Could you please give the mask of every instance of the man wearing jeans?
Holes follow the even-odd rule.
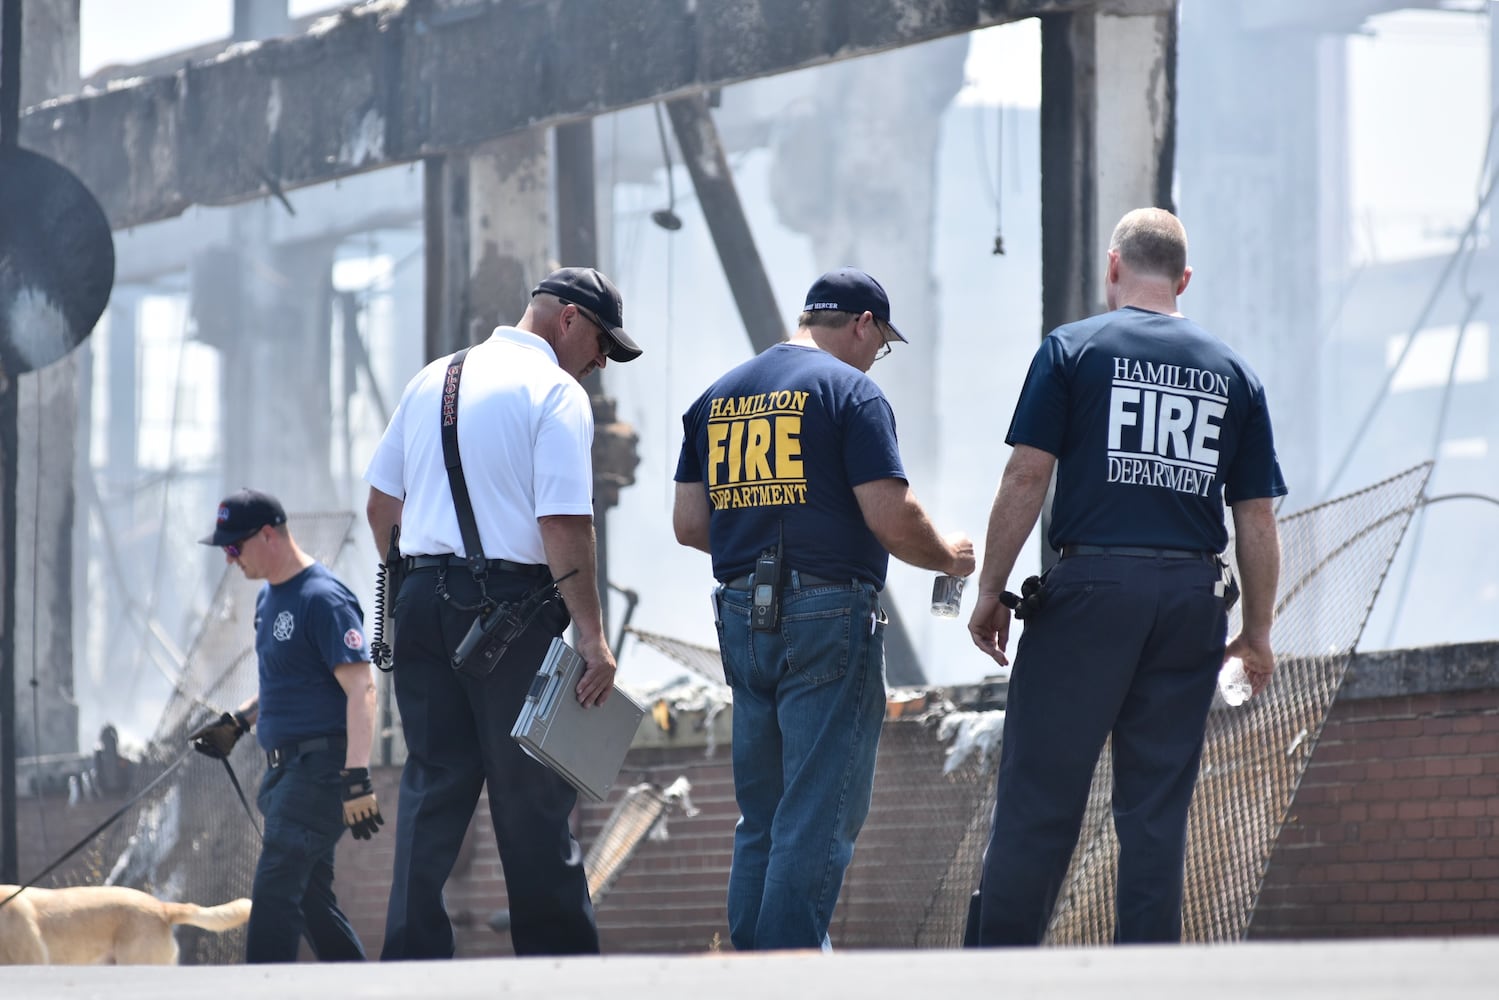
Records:
[[[675,496],[674,526],[678,542],[710,553],[719,587],[714,596],[722,662],[733,693],[733,762],[739,818],[728,895],[730,937],[737,950],[829,947],[827,931],[857,835],[867,815],[885,703],[883,664],[884,614],[879,599],[890,555],[919,567],[966,577],[975,567],[972,542],[963,534],[939,535],[904,478],[890,405],[866,371],[904,337],[891,325],[888,299],[878,281],[860,270],[845,268],[823,275],[810,289],[796,335],[720,377],[686,412]]]
[[[368,839],[382,823],[368,771],[373,738],[376,698],[357,599],[327,568],[300,549],[287,526],[285,511],[274,496],[244,489],[224,499],[218,508],[215,529],[201,544],[216,546],[250,579],[265,580],[255,606],[255,643],[259,664],[258,695],[190,735],[195,749],[212,757],[227,757],[241,734],[254,725],[268,764],[256,801],[264,819],[263,843],[254,878],[246,951],[247,963],[295,962],[303,933],[320,961],[364,960],[362,944],[337,902],[333,889],[335,845],[347,826],[356,838]]]

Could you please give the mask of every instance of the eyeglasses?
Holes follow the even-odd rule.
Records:
[[[564,300],[563,305],[573,305],[583,317],[599,329],[597,342],[599,352],[607,357],[613,348],[613,341],[602,322],[590,311],[576,303],[568,302]]]
[[[875,321],[882,337],[882,343],[874,356],[874,361],[877,361],[889,355],[893,348],[894,338],[890,335],[893,331],[883,322],[876,319]]]

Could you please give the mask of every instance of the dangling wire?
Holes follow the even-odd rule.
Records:
[[[1002,229],[1003,171],[1004,147],[1004,132],[1003,121],[1005,110],[1004,105],[1000,105],[996,112],[997,133],[996,144],[996,179],[995,188],[996,230],[991,254],[996,255],[1005,255],[1005,249]]]
[[[33,723],[33,772],[37,779],[36,789],[41,840],[45,854],[50,853],[46,817],[45,798],[41,784],[42,735],[40,717],[40,686],[37,666],[41,652],[38,647],[38,606],[40,594],[34,584],[40,579],[39,554],[41,532],[39,523],[34,523],[32,533],[32,597],[30,621],[31,637],[31,673],[30,682]],[[43,415],[43,389],[38,384],[36,394],[36,442],[33,478],[34,493],[32,515],[34,522],[40,521],[43,469],[43,440],[47,422]]]
[[[989,189],[995,208],[996,217],[995,234],[991,249],[992,255],[1003,255],[1005,251],[1002,229],[1003,145],[1003,119],[1005,108],[1001,105],[996,107],[997,136],[995,145],[996,155],[993,174],[990,165],[983,117],[981,113],[975,115],[975,149],[979,172]]]
[[[681,229],[682,221],[675,212],[674,171],[667,140],[661,104],[658,102],[653,105],[662,153],[668,190],[668,207],[652,212],[651,217],[654,222],[663,229],[673,232]]]

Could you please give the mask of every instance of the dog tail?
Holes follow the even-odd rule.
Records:
[[[174,925],[184,924],[219,933],[238,927],[246,923],[250,917],[251,901],[247,898],[241,898],[216,906],[204,907],[189,903],[165,903],[169,922]]]

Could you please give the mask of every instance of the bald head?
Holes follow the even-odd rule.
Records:
[[[1183,225],[1172,213],[1160,208],[1141,208],[1129,212],[1119,222],[1112,235],[1110,250],[1118,252],[1121,263],[1138,275],[1167,279],[1174,282],[1180,279],[1186,270],[1187,238]]]

